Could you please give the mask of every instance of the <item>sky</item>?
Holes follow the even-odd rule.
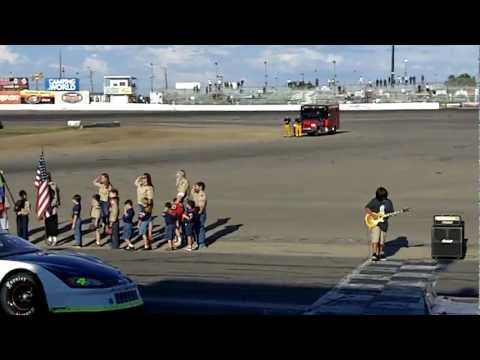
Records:
[[[205,83],[209,80],[215,80],[216,71],[223,74],[225,81],[239,81],[243,79],[246,87],[262,86],[265,80],[265,61],[267,61],[268,86],[285,86],[288,80],[297,81],[302,79],[302,72],[306,81],[313,81],[318,76],[321,85],[333,78],[335,60],[337,83],[344,84],[358,83],[360,77],[374,81],[378,78],[386,78],[390,72],[391,54],[391,45],[217,45],[213,46],[205,45],[100,45],[50,46],[30,45],[26,46],[0,45],[0,76],[26,76],[31,77],[33,73],[42,72],[45,77],[59,77],[59,53],[61,48],[63,63],[66,77],[79,77],[81,89],[90,90],[89,69],[93,70],[94,89],[100,93],[103,89],[103,75],[129,75],[137,77],[137,86],[140,92],[146,94],[150,90],[152,67],[153,63],[154,87],[159,90],[164,89],[164,70],[167,72],[169,88],[173,88],[176,81],[198,82]],[[403,75],[405,70],[405,58],[408,76],[416,75],[419,80],[422,73],[429,82],[445,81],[449,74],[469,73],[477,77],[479,66],[479,47],[471,45],[397,45],[395,48],[396,74]]]

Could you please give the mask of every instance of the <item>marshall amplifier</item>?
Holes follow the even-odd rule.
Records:
[[[459,259],[464,257],[466,250],[466,246],[464,238],[464,223],[460,215],[435,215],[431,235],[431,254],[432,258],[454,258]]]

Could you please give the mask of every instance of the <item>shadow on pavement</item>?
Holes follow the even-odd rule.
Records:
[[[400,236],[393,240],[392,240],[385,242],[384,252],[386,257],[389,257],[394,255],[402,248],[407,248],[409,247],[409,243],[407,237],[403,236]]]
[[[145,315],[156,314],[245,314],[259,315],[270,314],[288,314],[293,315],[300,314],[320,297],[327,292],[330,288],[311,286],[295,286],[242,282],[209,281],[199,280],[182,280],[167,280],[155,282],[142,286],[138,286],[145,303],[144,310]]]
[[[226,224],[232,218],[220,218],[216,220],[216,222],[209,225],[205,227],[206,232],[210,231],[216,228]]]
[[[236,225],[232,225],[226,226],[222,229],[211,235],[206,238],[206,242],[207,246],[209,246],[216,242],[219,239],[223,237],[239,230],[243,225],[244,224],[238,224]]]

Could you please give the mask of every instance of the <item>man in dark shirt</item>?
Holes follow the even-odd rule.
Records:
[[[394,211],[393,203],[388,197],[388,191],[383,187],[379,187],[376,191],[375,197],[365,206],[365,210],[366,214],[370,214],[375,216],[378,214],[386,214]],[[388,218],[372,229],[371,228],[370,234],[372,253],[372,261],[385,260],[383,252],[386,237],[386,233],[388,229]]]

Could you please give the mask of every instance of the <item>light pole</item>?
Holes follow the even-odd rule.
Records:
[[[215,67],[215,70],[216,74],[214,87],[215,89],[215,94],[218,94],[218,90],[219,84],[218,85],[219,77],[218,66],[218,62],[216,62],[214,63]]]
[[[90,87],[90,92],[93,93],[94,91],[93,76],[93,72],[91,68],[89,66],[88,68],[89,73]]]
[[[334,83],[334,93],[336,96],[336,60],[334,60],[332,61],[333,65],[334,79],[333,81]]]
[[[165,89],[166,90],[168,90],[168,82],[167,71],[167,67],[163,67],[164,73]]]
[[[151,79],[150,79],[151,81],[150,92],[153,92],[154,90],[154,64],[152,63],[150,63],[151,71]]]
[[[267,60],[264,61],[265,69],[265,83],[264,88],[265,90],[264,89],[265,93],[267,91],[268,81],[267,63]]]
[[[404,80],[407,81],[407,69],[408,59],[404,59]]]
[[[63,77],[62,76],[62,50],[60,47],[59,52],[59,78]]]
[[[396,46],[392,45],[391,52],[391,86],[394,87],[395,81],[395,47]]]

